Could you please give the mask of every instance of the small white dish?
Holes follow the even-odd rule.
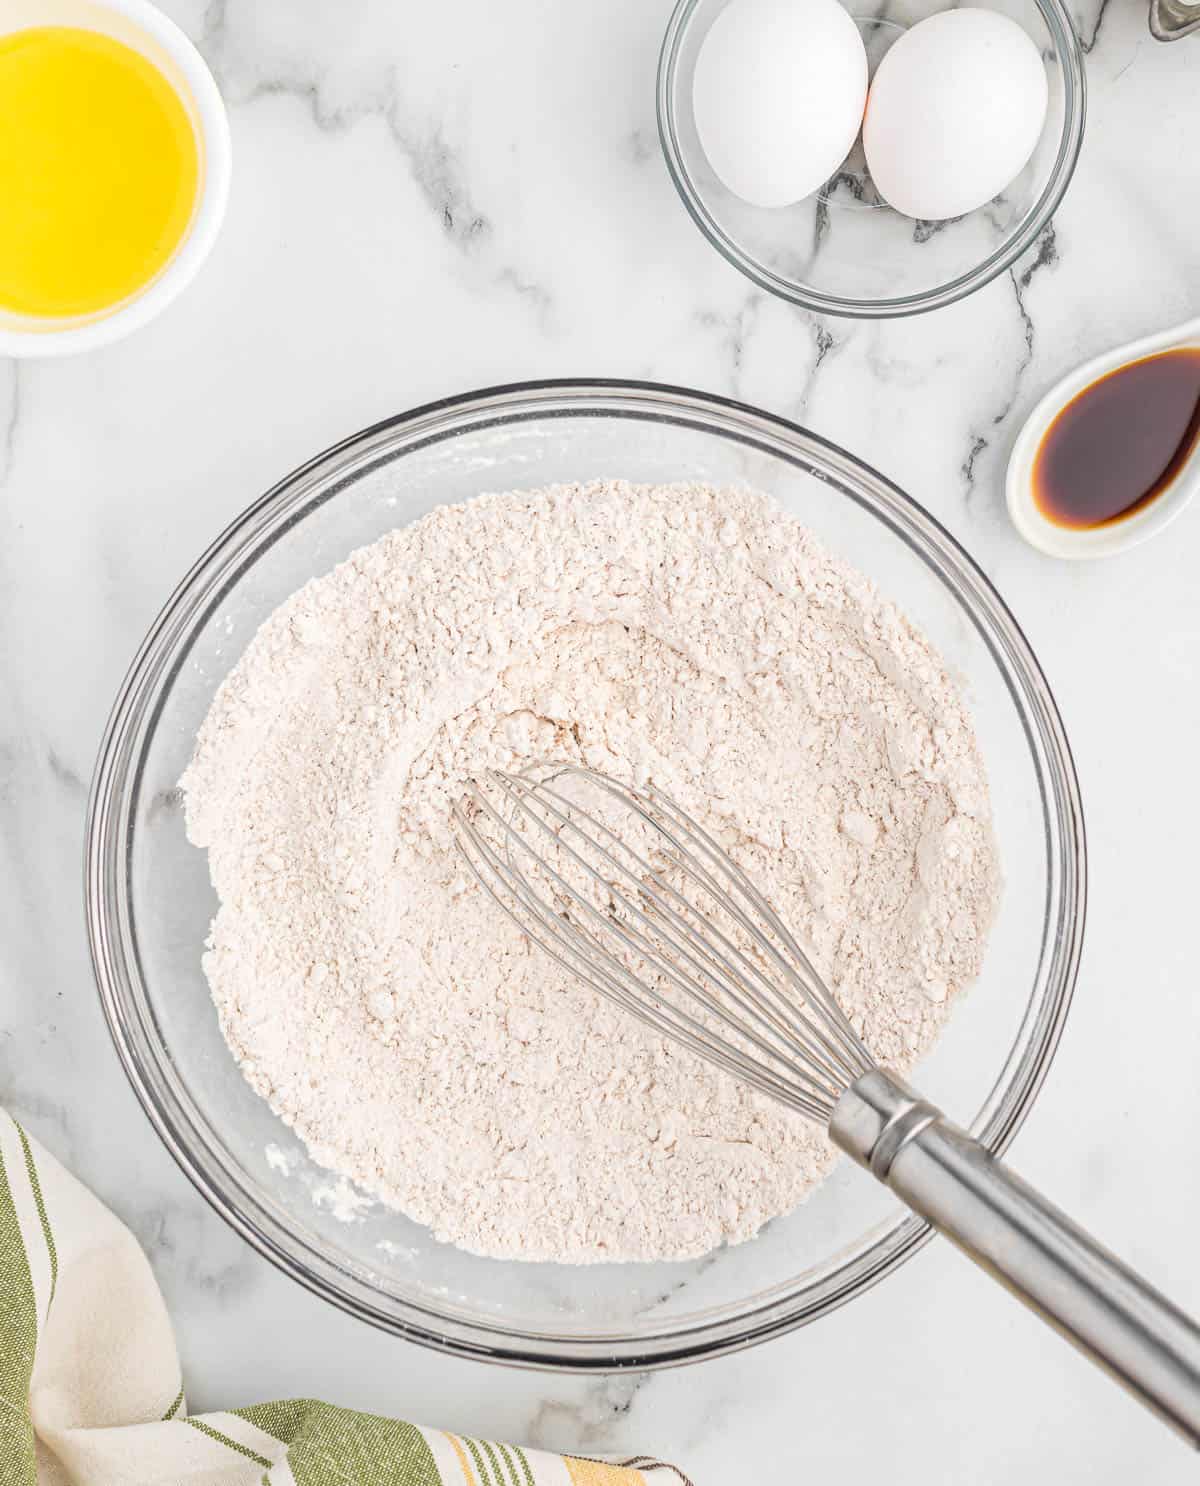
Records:
[[[35,26],[70,26],[102,32],[142,53],[168,79],[191,115],[200,150],[200,180],[197,200],[188,230],[164,269],[133,296],[93,314],[67,318],[32,317],[0,311],[0,354],[18,358],[52,357],[91,350],[116,341],[156,317],[191,282],[213,246],[227,207],[231,171],[231,142],[225,106],[206,62],[180,28],[147,0],[0,0],[0,35]]]
[[[1033,472],[1043,437],[1062,409],[1084,390],[1112,371],[1170,349],[1200,348],[1200,317],[1099,354],[1067,375],[1040,400],[1021,429],[1011,450],[1006,479],[1006,495],[1009,514],[1019,534],[1037,549],[1052,556],[1069,559],[1090,559],[1113,555],[1152,538],[1177,517],[1200,486],[1200,441],[1196,444],[1169,484],[1143,507],[1107,524],[1082,530],[1057,524],[1041,510],[1034,495]]]

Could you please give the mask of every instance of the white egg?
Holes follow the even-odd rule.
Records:
[[[693,80],[693,112],[702,147],[716,174],[731,191],[755,205],[774,207],[794,203],[818,189],[848,156],[861,124],[868,78],[865,50],[857,26],[838,0],[732,0],[714,22],[701,45]]]
[[[1046,115],[1048,95],[1046,71],[1035,43],[1018,24],[996,11],[968,8],[941,12],[917,23],[894,43],[876,70],[868,97],[863,132],[866,161],[877,190],[895,210],[915,218],[938,220],[964,215],[994,198],[1019,174],[1036,147]]]

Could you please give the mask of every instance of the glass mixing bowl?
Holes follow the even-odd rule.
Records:
[[[760,208],[741,200],[724,186],[709,166],[698,136],[692,106],[693,74],[703,38],[729,0],[679,0],[668,25],[658,66],[657,105],[660,138],[670,173],[687,209],[704,235],[734,266],[763,288],[808,309],[827,314],[874,318],[914,314],[950,304],[986,284],[1032,245],[1055,212],[1073,173],[1082,140],[1085,110],[1084,55],[1063,0],[987,0],[987,6],[1017,21],[1038,45],[1046,70],[1050,97],[1042,132],[1031,159],[999,197],[961,218],[933,222],[910,220],[886,206],[874,189],[859,142],[846,162],[815,195],[786,208]],[[890,45],[910,26],[947,6],[939,0],[891,0],[875,6],[844,0],[864,37],[871,74]]]
[[[1085,847],[1076,778],[1055,703],[1021,631],[975,564],[922,508],[856,458],[800,428],[747,407],[694,392],[628,382],[525,384],[451,399],[384,422],[321,454],[260,499],[218,539],[183,580],[144,642],[115,705],[97,764],[89,813],[86,880],[89,933],[101,996],[120,1057],[156,1129],[201,1192],[245,1238],[286,1272],[348,1311],[403,1336],[466,1355],[568,1370],[655,1366],[717,1354],[807,1323],[881,1279],[929,1235],[884,1189],[844,1163],[803,1206],[747,1243],[686,1263],[569,1266],[485,1260],[436,1241],[427,1229],[377,1204],[329,1200],[333,1183],[243,1080],[222,1038],[200,963],[215,903],[204,853],[186,842],[178,782],[215,691],[260,624],[286,596],[366,543],[438,506],[483,492],[608,476],[649,483],[683,479],[754,486],[771,494],[899,603],[939,648],[969,698],[990,775],[1005,891],[981,980],[968,992],[918,1076],[921,1088],[998,1151],[1024,1118],[1056,1047],[1075,979],[1083,925]]]

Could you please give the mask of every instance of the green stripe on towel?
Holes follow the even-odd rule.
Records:
[[[496,1442],[496,1446],[504,1463],[512,1486],[521,1486],[521,1479],[518,1473],[516,1464],[510,1452],[510,1447],[502,1442]]]
[[[524,1451],[521,1447],[515,1445],[511,1447],[515,1455],[521,1466],[526,1486],[535,1486],[533,1475]]]
[[[307,1415],[311,1410],[320,1406],[315,1400],[304,1398],[265,1403],[228,1411],[285,1444],[290,1444],[299,1433]]]
[[[373,1415],[362,1414],[310,1399],[258,1405],[231,1411],[288,1446],[287,1462],[298,1486],[398,1486],[441,1486],[442,1479],[422,1433],[413,1425]]]
[[[56,1248],[30,1142],[23,1128],[14,1120],[14,1124],[22,1146],[27,1174],[48,1254],[51,1274],[50,1296],[47,1305],[47,1315],[56,1291],[58,1274],[58,1260]]]
[[[37,1473],[34,1434],[28,1406],[29,1385],[32,1373],[38,1330],[32,1278],[3,1157],[0,1148],[0,1397],[5,1403],[0,1409],[0,1459],[4,1464],[4,1486],[36,1486]]]
[[[269,1469],[272,1463],[269,1459],[252,1450],[198,1419],[189,1417],[180,1422],[193,1428],[241,1455]]]

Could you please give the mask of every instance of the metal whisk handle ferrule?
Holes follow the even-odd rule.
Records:
[[[626,785],[581,765],[547,763],[515,775],[492,770],[456,810],[460,849],[480,883],[527,938],[592,990],[662,1035],[791,1110],[827,1125],[835,1143],[1196,1446],[1200,1444],[1200,1328],[898,1079],[881,1070],[808,955],[761,891],[705,827],[659,790]]]
[[[1193,1444],[1200,1447],[1200,1327],[934,1107],[886,1071],[875,1069],[857,1079],[836,1104],[828,1129],[834,1142],[1019,1298]]]

